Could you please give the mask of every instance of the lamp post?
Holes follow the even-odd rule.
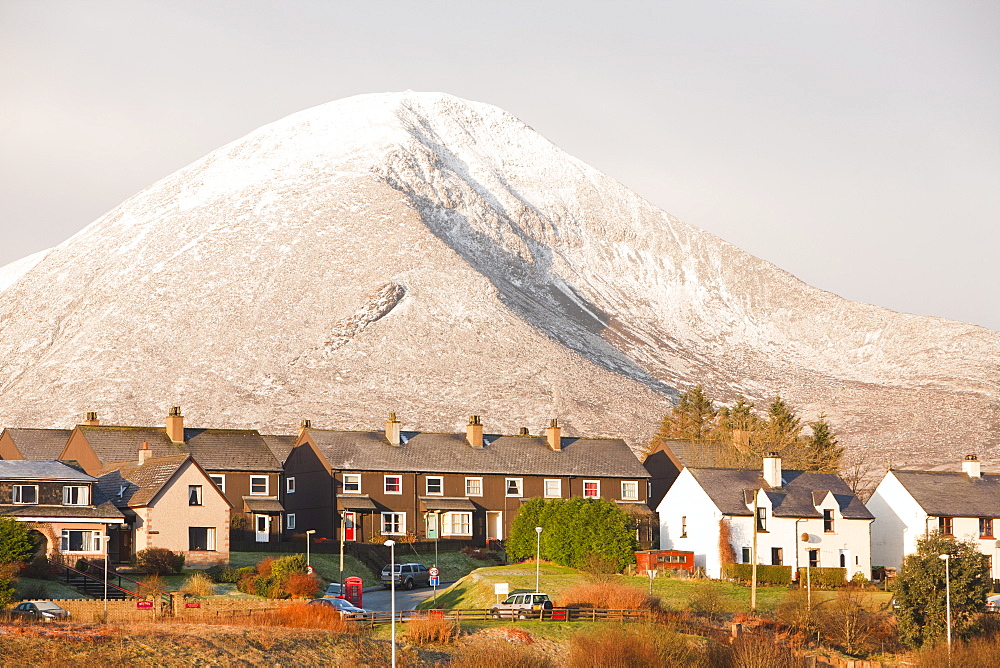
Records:
[[[952,645],[952,640],[950,594],[950,554],[940,554],[939,558],[945,561],[946,575],[946,612],[947,634],[947,640],[949,656],[950,660]]]
[[[391,664],[392,668],[396,668],[396,643],[395,620],[396,615],[395,600],[395,581],[394,552],[395,540],[385,540],[384,545],[390,547],[390,572],[391,594]]]
[[[104,557],[104,581],[103,585],[104,589],[103,594],[103,618],[105,623],[107,622],[108,588],[108,541],[109,537],[106,526],[105,532],[102,537]]]
[[[536,582],[535,593],[539,592],[540,557],[540,538],[543,528],[535,526],[536,536]]]
[[[305,531],[306,537],[306,544],[307,568],[311,570],[310,545],[310,537],[317,531],[313,529]]]
[[[341,518],[342,520],[339,534],[340,550],[339,573],[339,580],[341,595],[344,595],[344,553],[345,541],[346,521],[347,509],[341,512]]]

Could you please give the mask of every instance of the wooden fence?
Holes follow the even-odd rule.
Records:
[[[107,609],[107,622],[129,622],[158,621],[169,618],[196,621],[206,621],[224,618],[234,618],[249,617],[281,608],[302,601],[286,600],[261,600],[245,599],[229,600],[207,599],[186,599],[175,597],[172,606],[159,602],[153,602],[152,607],[146,608],[138,605],[150,603],[141,599],[117,600],[107,600],[107,607],[102,599],[66,599],[53,601],[71,613],[71,621],[85,623],[103,621]]]
[[[417,620],[434,619],[443,619],[457,621],[521,620],[562,621],[570,622],[583,621],[600,621],[633,622],[649,621],[651,617],[650,612],[643,610],[628,610],[585,608],[554,608],[538,610],[451,609],[409,610],[395,612],[395,620],[400,623]],[[350,619],[373,626],[391,623],[394,614],[390,612],[371,612],[352,615]]]

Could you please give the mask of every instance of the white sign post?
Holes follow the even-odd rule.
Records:
[[[506,598],[509,593],[509,583],[495,583],[494,588],[497,599],[496,603],[500,603],[501,598]]]

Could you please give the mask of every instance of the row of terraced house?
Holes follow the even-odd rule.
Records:
[[[773,564],[793,567],[835,567],[870,577],[873,566],[898,566],[920,535],[933,531],[974,539],[986,555],[998,556],[1000,542],[993,537],[993,520],[1000,521],[1000,476],[981,473],[977,459],[968,457],[960,474],[890,470],[867,506],[837,475],[783,470],[779,456],[766,456],[757,470],[735,469],[718,465],[718,444],[667,440],[641,463],[623,439],[564,436],[556,419],[538,435],[523,427],[517,435],[487,434],[478,416],[470,416],[464,433],[433,433],[404,430],[394,413],[377,432],[316,429],[306,419],[294,435],[263,435],[255,430],[188,427],[179,407],[173,407],[161,427],[103,425],[94,412],[72,429],[5,428],[0,434],[0,513],[31,524],[46,555],[101,556],[106,548],[111,562],[125,562],[142,548],[161,547],[185,553],[189,567],[227,562],[231,548],[294,540],[309,530],[316,541],[381,542],[387,537],[416,542],[444,539],[480,546],[505,539],[522,504],[530,498],[595,498],[615,502],[632,517],[640,547],[692,553],[694,565],[712,577],[721,577],[723,562]],[[996,559],[993,578],[1000,577]]]

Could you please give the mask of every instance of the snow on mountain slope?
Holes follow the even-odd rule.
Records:
[[[47,249],[25,257],[0,267],[0,293],[7,289],[48,255],[51,249]]]
[[[291,430],[301,417],[332,428],[377,427],[390,409],[400,414],[407,428],[458,429],[470,413],[482,414],[488,430],[539,429],[548,417],[560,417],[571,433],[626,436],[635,445],[650,437],[676,389],[700,382],[727,400],[742,392],[762,402],[778,392],[810,417],[827,411],[846,443],[935,460],[1000,446],[1000,333],[961,323],[896,313],[816,290],[775,267],[672,217],[558,148],[501,109],[444,95],[408,92],[354,97],[300,112],[227,145],[131,198],[56,249],[0,296],[0,423],[67,426],[91,409],[113,422],[159,423],[169,405],[181,404],[194,424]]]

